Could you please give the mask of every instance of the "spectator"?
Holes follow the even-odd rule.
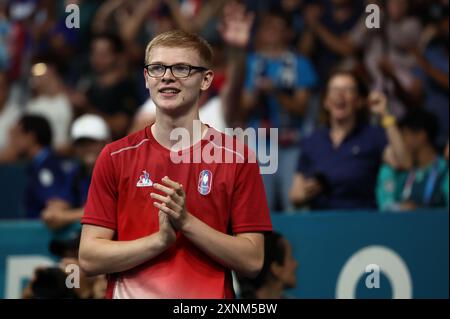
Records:
[[[75,294],[78,299],[104,299],[106,294],[107,282],[105,275],[93,276],[88,277],[86,273],[82,269],[79,265],[78,258],[63,258],[60,262],[60,268],[64,271],[66,271],[67,266],[75,267],[73,266],[79,267],[79,275],[80,273],[79,282],[79,288],[75,287],[73,290]]]
[[[70,207],[50,206],[43,212],[42,217],[43,222],[52,230],[65,230],[57,234],[54,239],[59,242],[69,240],[81,230],[81,224],[79,223],[83,215],[84,205],[87,199],[88,190],[94,166],[97,158],[103,148],[110,139],[110,134],[109,129],[105,121],[99,116],[90,114],[86,114],[78,118],[73,124],[71,131],[71,136],[73,143],[76,156],[80,163],[72,172],[69,177],[68,188],[70,191]]]
[[[396,117],[401,118],[407,110],[419,106],[421,99],[420,83],[416,81],[413,72],[416,62],[413,54],[411,54],[411,49],[417,45],[422,28],[419,20],[410,14],[409,1],[405,0],[387,0],[385,7],[386,18],[381,21],[382,27],[378,29],[367,29],[364,16],[349,35],[346,41],[340,41],[343,54],[356,53],[362,53],[364,65],[370,77],[373,89],[385,92],[389,98],[391,111]]]
[[[95,112],[103,116],[111,129],[112,136],[113,140],[124,136],[129,128],[131,120],[140,101],[134,82],[128,78],[127,68],[127,64],[123,54],[123,44],[119,37],[109,34],[103,34],[93,37],[91,49],[91,65],[94,73],[94,77],[83,91],[85,95],[77,98],[77,106],[80,112]]]
[[[397,170],[387,164],[383,165],[379,175],[377,189],[377,197],[379,208],[383,210],[408,210],[427,207],[448,207],[449,203],[449,175],[448,164],[446,160],[438,154],[434,145],[434,141],[437,134],[436,119],[433,115],[425,111],[416,111],[413,113],[409,114],[399,123],[405,143],[409,152],[411,153],[414,165],[410,170]]]
[[[327,85],[323,105],[328,121],[326,126],[319,129],[302,142],[302,152],[290,196],[295,205],[308,205],[312,209],[349,209],[376,208],[375,192],[376,178],[383,159],[399,167],[410,167],[411,163],[393,116],[388,113],[386,99],[382,94],[374,92],[368,97],[363,85],[353,73],[340,71],[331,75]],[[382,128],[370,125],[368,121],[369,106],[372,113],[381,117]]]
[[[296,271],[298,266],[298,262],[294,258],[291,245],[288,240],[278,233],[267,233],[265,236],[265,248],[263,268],[259,274],[255,279],[240,279],[239,284],[241,292],[241,298],[246,299],[277,299],[288,298],[284,291],[288,289],[296,288]]]
[[[361,11],[357,1],[347,0],[331,0],[326,7],[317,2],[307,4],[304,11],[305,29],[304,35],[299,40],[299,50],[312,58],[317,69],[321,86],[325,83],[330,71],[338,65],[345,58],[352,53],[347,49],[350,47],[343,44],[343,39],[345,39],[356,24],[361,15]]]
[[[68,98],[64,90],[64,84],[57,68],[49,59],[43,59],[33,65],[31,69],[31,85],[35,95],[25,106],[25,113],[30,114],[39,115],[45,118],[49,122],[52,132],[53,141],[52,146],[57,152],[66,153],[70,147],[69,130],[73,117],[73,110]]]
[[[300,56],[289,50],[287,41],[288,25],[281,14],[274,12],[264,14],[260,21],[256,36],[256,52],[249,54],[247,61],[246,80],[242,103],[244,113],[242,117],[248,119],[248,126],[255,128],[279,128],[279,136],[278,171],[271,175],[263,175],[270,210],[277,210],[277,199],[281,204],[279,208],[283,210],[289,210],[291,206],[288,195],[295,169],[295,163],[299,155],[299,149],[297,145],[300,140],[302,119],[308,108],[311,91],[317,83],[316,74],[312,65],[306,57]]]
[[[434,17],[434,34],[427,44],[423,53],[418,48],[412,50],[418,63],[415,74],[421,81],[424,88],[426,109],[435,115],[438,121],[439,128],[436,143],[441,150],[445,145],[448,139],[449,131],[449,71],[449,25],[448,6],[444,6],[437,12],[442,12]]]
[[[28,168],[28,178],[25,203],[28,218],[38,218],[43,210],[51,206],[65,208],[70,201],[70,194],[67,188],[67,183],[68,175],[73,167],[69,161],[55,155],[51,148],[51,141],[52,137],[50,125],[44,118],[34,115],[24,115],[13,129],[11,136],[11,143],[16,149],[16,153],[25,155],[31,162]]]
[[[77,299],[77,297],[74,290],[66,286],[66,273],[58,267],[50,267],[46,268],[39,268],[35,271],[34,276],[26,288],[24,289],[22,299]]]
[[[11,129],[17,122],[20,116],[22,110],[20,108],[13,100],[10,95],[10,86],[8,77],[6,71],[0,70],[0,162],[8,162],[14,160],[15,155],[11,148],[8,144],[8,137]]]

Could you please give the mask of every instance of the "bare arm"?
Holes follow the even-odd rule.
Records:
[[[388,140],[388,145],[385,150],[383,159],[388,163],[393,165],[392,160],[394,158],[396,162],[393,166],[400,167],[404,169],[408,169],[412,167],[412,159],[404,144],[400,131],[395,122],[395,118],[388,112],[387,103],[387,99],[384,94],[377,92],[372,92],[369,97],[369,104],[373,113],[382,116],[382,126],[384,127]]]
[[[134,11],[130,14],[126,14],[124,11],[120,17],[120,23],[121,27],[120,30],[121,36],[125,43],[133,43],[134,40],[139,30],[151,11],[153,10],[160,4],[159,1],[151,0],[145,0],[134,4]]]
[[[322,41],[323,44],[330,50],[342,56],[347,56],[352,55],[355,51],[351,41],[347,37],[343,36],[336,36],[331,32],[321,23],[320,19],[322,15],[322,8],[318,5],[311,5],[307,7],[305,15],[306,19],[306,23],[312,33],[313,34]]]
[[[416,58],[418,64],[422,70],[440,86],[448,92],[449,90],[449,75],[436,68],[430,63],[429,63],[425,57],[419,50],[419,49],[414,48],[412,51]]]
[[[181,185],[165,177],[162,181],[166,186],[159,184],[154,184],[154,187],[168,195],[164,196],[154,193],[150,194],[155,200],[154,205],[161,211],[169,216],[174,227],[180,230],[188,238],[203,251],[218,262],[244,276],[249,277],[256,277],[262,267],[264,256],[264,235],[260,233],[244,233],[234,236],[222,233],[212,228],[188,212],[185,207],[185,194]]]
[[[194,20],[187,19],[182,13],[181,11],[179,2],[176,0],[163,0],[169,8],[171,12],[173,18],[180,29],[190,32],[199,32],[203,28],[210,18],[217,14],[221,9],[227,0],[219,0],[209,1],[203,5],[199,14]]]
[[[237,2],[232,1],[225,6],[223,12],[223,18],[219,28],[222,38],[229,48],[227,72],[227,81],[221,93],[226,121],[233,126],[239,122],[241,106],[239,102],[244,84],[245,78],[245,72],[241,72],[246,69],[246,50],[249,42],[251,30],[255,17],[255,13],[247,13],[245,6]]]
[[[296,206],[301,206],[308,202],[316,196],[322,191],[321,186],[315,179],[310,179],[306,178],[302,173],[298,173],[294,176],[292,186],[290,192],[289,197],[292,203]]]
[[[164,214],[160,213],[159,218],[160,229],[157,233],[131,241],[117,241],[113,240],[115,232],[107,228],[91,225],[84,225],[82,230],[79,253],[80,267],[90,276],[126,271],[135,267],[157,256],[164,251],[176,241],[176,234],[168,219]]]

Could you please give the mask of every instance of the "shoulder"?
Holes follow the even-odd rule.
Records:
[[[149,140],[146,133],[147,127],[137,132],[132,134],[131,134],[123,138],[113,142],[106,145],[103,152],[110,156],[118,155],[125,152],[129,150],[137,149],[148,142]]]
[[[257,134],[252,134],[249,130],[235,129],[225,129],[225,133],[220,132],[212,127],[211,126],[208,132],[208,136],[206,137],[207,143],[219,151],[225,158],[232,157],[233,159],[232,163],[249,163],[256,162],[256,153],[249,147],[243,142],[246,136],[250,139],[257,138]]]
[[[322,126],[314,130],[314,132],[304,138],[303,137],[302,143],[303,147],[305,146],[314,145],[318,143],[324,142],[329,133],[329,129],[325,126]]]

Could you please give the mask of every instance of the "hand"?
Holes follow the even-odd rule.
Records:
[[[42,212],[41,217],[42,221],[51,229],[53,230],[57,230],[62,228],[70,224],[70,222],[67,218],[67,212],[63,210],[55,209],[47,209]]]
[[[306,24],[310,27],[313,28],[319,24],[323,13],[322,7],[319,5],[310,4],[312,5],[308,5],[305,9],[305,20]]]
[[[372,91],[369,95],[368,100],[368,104],[372,113],[376,114],[381,116],[388,115],[387,100],[387,99],[386,95],[381,92],[377,91]]]
[[[223,10],[223,17],[222,22],[219,27],[219,31],[225,43],[232,47],[236,47],[241,49],[245,49],[249,42],[251,30],[255,17],[255,13],[246,13],[246,9],[245,6],[235,1],[233,1],[227,4],[226,4]]]
[[[187,211],[185,206],[186,200],[186,196],[181,184],[177,183],[166,176],[161,180],[166,185],[163,185],[156,183],[152,186],[158,190],[162,191],[167,196],[163,196],[155,193],[151,193],[150,196],[157,201],[154,202],[154,206],[158,208],[161,212],[169,216],[171,224],[178,230],[183,230],[187,224],[189,220],[190,215]]]
[[[385,76],[390,77],[395,77],[395,69],[393,65],[389,59],[383,58],[385,59],[381,59],[378,63],[378,66],[380,70]]]
[[[304,180],[304,197],[308,199],[311,199],[323,192],[322,185],[314,178],[309,178]]]
[[[159,225],[159,236],[164,246],[167,247],[173,244],[176,240],[176,232],[172,225],[170,221],[169,216],[160,210],[158,211]]]
[[[272,81],[268,78],[266,77],[262,77],[256,81],[256,88],[260,93],[265,94],[272,94],[275,90],[275,86]]]
[[[414,210],[418,208],[418,207],[414,202],[410,201],[405,201],[407,202],[402,203],[400,206],[402,210],[407,211]]]

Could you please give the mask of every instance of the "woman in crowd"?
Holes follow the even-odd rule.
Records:
[[[389,113],[386,98],[383,94],[374,91],[368,95],[363,83],[353,73],[345,71],[339,71],[332,74],[327,83],[323,104],[324,112],[326,119],[326,125],[315,132],[309,137],[303,140],[301,148],[302,152],[290,194],[291,201],[297,206],[307,205],[312,209],[365,209],[376,208],[375,187],[379,167],[384,160],[396,167],[408,169],[411,165],[411,159],[406,151],[394,117]],[[381,127],[370,124],[369,117],[370,112],[380,119]]]

